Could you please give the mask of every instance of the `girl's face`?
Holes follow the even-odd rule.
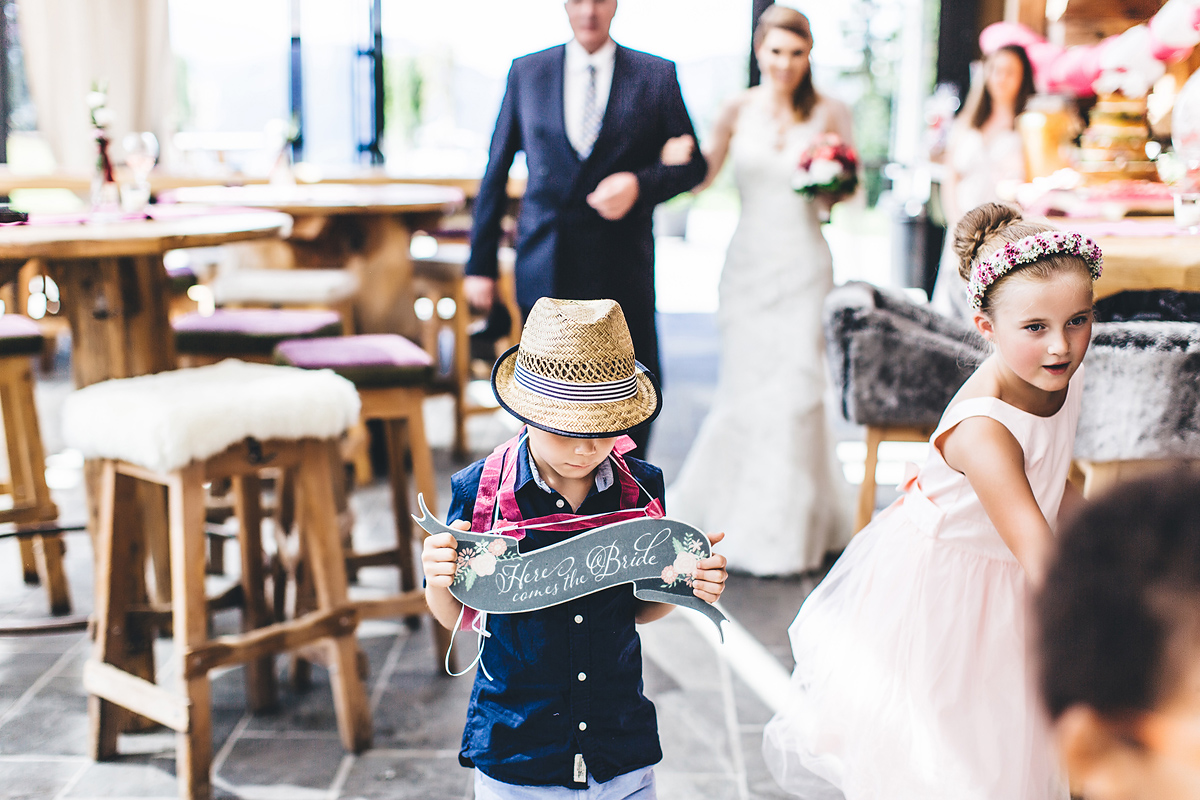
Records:
[[[995,104],[1011,108],[1015,107],[1016,102],[1024,77],[1024,67],[1018,56],[1008,51],[1000,50],[990,57],[986,84]]]
[[[1100,715],[1090,709],[1071,708],[1056,725],[1064,762],[1073,782],[1089,800],[1192,800],[1200,796],[1200,652],[1192,652],[1190,666],[1176,690],[1152,712],[1115,720]]]
[[[767,31],[762,43],[755,52],[759,68],[764,77],[770,80],[774,85],[787,92],[794,92],[809,70],[809,60],[810,42],[792,31],[780,28],[772,28]]]
[[[1081,270],[1059,271],[1047,279],[1025,277],[1020,273],[1013,274],[999,290],[989,313],[977,312],[974,321],[981,334],[996,346],[1004,378],[1021,388],[1032,387],[1038,393],[1056,394],[1066,389],[1071,378],[1080,365],[1090,342],[1092,322],[1092,284],[1089,276]]]
[[[529,426],[528,431],[530,451],[539,470],[552,486],[557,478],[579,480],[591,477],[594,471],[611,453],[616,443],[616,438],[574,438],[548,432]]]

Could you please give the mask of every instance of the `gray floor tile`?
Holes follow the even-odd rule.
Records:
[[[348,800],[457,800],[464,800],[473,779],[473,772],[460,766],[456,757],[424,754],[397,754],[388,752],[367,753],[356,760],[339,796]]]
[[[80,681],[74,678],[54,678],[16,714],[0,728],[0,754],[73,755],[85,755],[87,751],[87,700]]]
[[[56,796],[87,765],[72,761],[22,761],[18,762],[0,761],[0,800],[43,800]]]
[[[374,716],[375,728],[375,746],[387,748],[456,749],[460,743],[473,681],[471,677],[430,676],[426,673],[410,672],[398,672],[392,676],[383,692]]]
[[[345,753],[338,739],[306,739],[273,737],[269,738],[241,738],[234,745],[219,772],[219,777],[232,787],[275,787],[282,793],[289,788],[326,790],[334,780]]]
[[[674,772],[661,768],[656,770],[656,784],[658,800],[694,800],[699,797],[708,800],[739,800],[739,793],[737,781],[731,777],[700,772]]]
[[[159,798],[177,796],[178,790],[173,752],[165,755],[150,755],[124,756],[115,761],[89,764],[82,776],[67,794],[67,798]]]

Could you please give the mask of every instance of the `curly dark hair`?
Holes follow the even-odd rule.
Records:
[[[1200,633],[1200,480],[1177,471],[1125,484],[1085,507],[1057,537],[1057,553],[1036,601],[1041,692],[1051,715],[1055,720],[1073,705],[1085,705],[1109,717],[1153,710],[1179,684],[1188,659],[1194,656]]]

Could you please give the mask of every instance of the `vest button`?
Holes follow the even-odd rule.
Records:
[[[586,680],[586,673],[582,672],[580,672],[577,677],[580,682],[582,682]]]
[[[576,624],[581,624],[583,621],[583,616],[581,615],[577,615],[573,618]]]
[[[561,498],[556,501],[556,503],[557,507],[561,508],[565,506],[565,501]]]
[[[585,731],[587,728],[587,723],[585,722],[580,722],[578,725],[578,729],[581,731]]]

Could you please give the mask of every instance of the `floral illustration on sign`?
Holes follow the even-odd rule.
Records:
[[[661,575],[664,589],[674,586],[676,582],[682,581],[689,587],[693,586],[698,561],[704,554],[700,540],[690,534],[686,534],[683,539],[672,538],[671,542],[676,553],[676,557],[673,563],[663,568]]]
[[[471,546],[462,548],[458,552],[456,572],[453,585],[462,583],[468,591],[472,588],[477,578],[494,575],[498,561],[520,558],[516,552],[509,552],[507,542],[502,538],[497,538],[487,542],[480,542]]]

